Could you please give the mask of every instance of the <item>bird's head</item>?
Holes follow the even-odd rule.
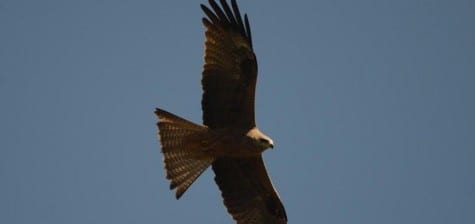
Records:
[[[247,133],[247,136],[251,138],[255,144],[256,144],[262,148],[263,149],[273,148],[274,146],[273,140],[272,139],[261,132],[260,131],[256,126]]]

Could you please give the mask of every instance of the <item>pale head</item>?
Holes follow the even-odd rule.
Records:
[[[273,148],[274,144],[272,139],[266,135],[261,132],[257,127],[254,127],[254,128],[248,131],[246,135],[247,136],[253,140],[253,142],[264,149],[271,148]]]

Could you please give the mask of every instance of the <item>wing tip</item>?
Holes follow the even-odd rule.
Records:
[[[207,18],[203,17],[202,20],[203,25],[206,27],[210,27],[212,24]]]
[[[235,0],[231,0],[232,11],[226,0],[220,0],[221,6],[218,5],[215,0],[209,0],[209,4],[211,7],[211,9],[203,4],[199,4],[201,8],[209,19],[207,23],[203,22],[206,27],[209,27],[210,24],[233,30],[239,33],[245,37],[249,43],[252,50],[252,40],[248,17],[247,14],[244,14],[244,23],[238,6]]]

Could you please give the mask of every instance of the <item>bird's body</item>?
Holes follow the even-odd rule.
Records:
[[[238,224],[283,224],[288,222],[284,207],[267,174],[261,155],[267,148],[273,148],[273,141],[256,127],[254,116],[254,98],[257,75],[257,62],[253,50],[249,23],[246,16],[242,19],[235,0],[231,0],[232,8],[227,4],[225,0],[221,0],[221,7],[213,0],[209,0],[212,10],[203,5],[200,6],[208,17],[202,20],[206,28],[205,59],[202,82],[204,92],[202,101],[203,115],[203,125],[199,125],[157,108],[155,112],[159,119],[158,124],[161,145],[167,177],[171,182],[170,189],[176,189],[176,198],[180,198],[183,194],[202,172],[211,165],[216,176],[215,180],[222,193],[226,207]]]

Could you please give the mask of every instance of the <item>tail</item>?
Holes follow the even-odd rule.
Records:
[[[215,159],[215,158],[202,151],[201,143],[207,131],[207,127],[195,124],[172,114],[166,111],[157,108],[155,112],[159,120],[157,124],[159,129],[159,135],[161,144],[162,152],[164,156],[164,163],[167,174],[167,179],[171,180],[170,189],[176,189],[176,197],[178,200],[189,187],[210,165]]]

